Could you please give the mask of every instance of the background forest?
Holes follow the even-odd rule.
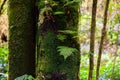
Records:
[[[0,80],[58,80],[120,80],[120,23],[120,0],[62,0],[58,0],[60,1],[54,0],[0,0],[0,58]]]

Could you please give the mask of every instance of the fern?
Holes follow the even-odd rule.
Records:
[[[56,12],[54,12],[54,15],[61,15],[62,13],[62,15],[66,13],[59,11]]]
[[[18,77],[14,80],[36,80],[30,75],[24,74],[26,75],[23,75],[19,77]]]
[[[66,39],[68,37],[65,35],[60,34],[56,36],[58,37],[57,38],[62,41]]]
[[[48,7],[45,7],[41,9],[41,14],[43,14],[43,13],[48,11],[52,12],[52,8]]]
[[[82,2],[84,0],[72,0],[74,1],[69,1],[63,6],[66,6],[76,3]]]
[[[72,35],[77,33],[77,31],[71,30],[59,30],[59,32],[66,34],[71,34]]]
[[[82,2],[84,0],[74,0],[74,2]]]
[[[57,49],[58,47],[58,52],[60,52],[60,55],[64,56],[64,60],[65,59],[71,55],[76,52],[77,52],[79,51],[75,48],[64,46],[58,46]]]

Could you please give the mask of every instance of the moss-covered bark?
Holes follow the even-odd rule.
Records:
[[[9,0],[9,7],[8,11],[9,21],[9,80],[13,80],[17,77],[25,74],[29,74],[35,76],[35,35],[36,31],[35,33],[36,27],[36,22],[35,18],[36,20],[35,4],[35,0]]]
[[[61,56],[57,50],[57,47],[60,46],[66,46],[70,47],[75,48],[78,50],[79,50],[79,43],[77,43],[76,38],[72,38],[76,36],[77,33],[73,36],[72,34],[65,34],[58,31],[61,30],[70,30],[75,31],[77,32],[78,28],[78,3],[73,3],[69,5],[65,6],[63,6],[66,2],[62,0],[56,1],[58,0],[53,0],[59,5],[52,7],[53,11],[54,12],[58,12],[56,11],[63,12],[64,12],[64,14],[50,15],[49,16],[49,17],[45,15],[44,17],[44,21],[40,27],[40,30],[38,30],[42,33],[39,35],[40,43],[40,48],[38,52],[39,52],[38,71],[37,71],[39,79],[44,80],[79,80],[78,73],[79,75],[80,53],[78,52],[74,53],[70,56],[65,59],[64,58],[62,55]],[[66,37],[66,39],[62,41],[63,40],[59,40],[57,35],[60,35],[58,34],[65,35]]]

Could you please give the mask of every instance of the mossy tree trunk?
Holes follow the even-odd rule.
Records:
[[[36,17],[35,4],[35,0],[9,0],[9,7],[8,11],[9,21],[9,80],[13,80],[17,77],[22,75],[27,74],[34,76],[35,76],[35,44],[36,40],[35,42],[36,26]]]
[[[80,61],[79,44],[77,41],[77,40],[75,37],[77,36],[78,24],[78,18],[79,20],[78,13],[78,3],[73,3],[69,5],[63,6],[68,2],[66,2],[62,0],[56,1],[58,0],[54,0],[54,2],[57,2],[57,5],[55,6],[49,6],[50,7],[52,8],[53,12],[49,12],[48,10],[48,12],[44,14],[44,18],[43,22],[40,26],[38,32],[41,33],[37,36],[39,37],[38,41],[38,45],[40,49],[37,49],[38,54],[39,58],[38,59],[37,76],[42,80],[79,80],[78,74],[79,74]],[[57,49],[58,46],[65,46],[77,49],[79,51],[73,53],[69,56],[66,58],[64,58],[62,54],[61,56]],[[58,39],[58,35],[66,36],[67,37],[63,40]],[[70,34],[69,32],[67,33],[65,32],[66,30],[75,32],[75,34]],[[55,12],[59,12],[64,12],[64,14],[53,14],[54,11]],[[67,49],[65,53],[67,56]],[[48,8],[48,4],[47,6]],[[60,31],[61,29],[61,33]]]

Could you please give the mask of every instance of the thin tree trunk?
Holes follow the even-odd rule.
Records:
[[[8,11],[9,21],[9,79],[7,80],[13,80],[17,77],[22,75],[27,74],[34,76],[35,76],[35,46],[36,40],[35,42],[36,28],[36,15],[35,0],[9,0],[9,7]]]
[[[94,50],[95,38],[95,34],[96,20],[96,16],[97,4],[97,0],[93,0],[92,11],[92,16],[91,29],[90,42],[90,53],[89,64],[90,62],[89,69],[89,73],[88,80],[92,80],[93,73],[94,67]]]
[[[109,6],[109,4],[110,0],[107,0],[106,3],[106,5],[104,15],[104,22],[102,31],[101,36],[102,34],[101,39],[99,49],[98,58],[97,62],[96,75],[96,80],[98,80],[99,76],[99,72],[101,60],[102,53],[103,45],[106,34],[106,30],[107,18],[107,14]]]

